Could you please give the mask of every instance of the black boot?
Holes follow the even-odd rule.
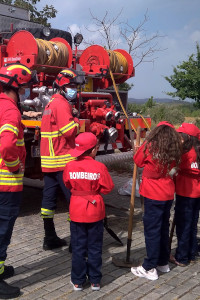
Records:
[[[54,221],[53,223],[53,218],[44,218],[44,225],[45,235],[44,239],[43,248],[45,250],[50,250],[62,247],[67,245],[67,243],[64,239],[60,239],[57,235],[55,230]]]
[[[20,289],[17,287],[12,286],[8,284],[3,280],[0,280],[0,299],[10,299],[15,298],[20,296]]]
[[[0,273],[0,280],[8,279],[9,278],[13,276],[14,274],[14,268],[11,266],[4,266],[4,271],[1,275]]]

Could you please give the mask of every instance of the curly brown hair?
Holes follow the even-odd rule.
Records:
[[[159,166],[162,170],[163,169],[167,168],[167,172],[169,172],[171,168],[172,163],[176,165],[173,166],[177,168],[180,163],[182,151],[182,145],[180,136],[178,132],[173,128],[169,126],[165,125],[161,125],[159,126],[154,128],[149,134],[146,139],[146,144],[144,148],[144,153],[145,153],[148,146],[149,153],[152,155],[153,159],[157,161]]]

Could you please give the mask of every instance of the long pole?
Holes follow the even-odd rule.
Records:
[[[129,263],[130,261],[130,252],[132,240],[133,221],[134,210],[135,198],[136,183],[137,175],[137,166],[138,165],[134,164],[133,175],[132,190],[131,194],[130,207],[129,219],[128,232],[127,247],[126,262]],[[137,128],[136,141],[136,146],[139,146],[140,144],[140,136],[141,128],[139,127]]]

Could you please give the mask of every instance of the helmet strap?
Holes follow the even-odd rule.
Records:
[[[24,113],[22,111],[22,107],[21,106],[19,94],[18,90],[16,91],[17,97],[17,106],[21,114]]]

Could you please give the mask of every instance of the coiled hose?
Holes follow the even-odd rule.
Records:
[[[38,50],[37,64],[44,65],[57,66],[61,67],[65,67],[67,64],[69,55],[67,47],[62,43],[61,42],[49,41],[44,40],[40,39],[36,39]]]
[[[107,52],[110,58],[110,68],[112,71],[112,73],[117,73],[126,74],[128,70],[128,64],[126,59],[123,54],[120,53],[120,52],[109,50],[107,50]],[[119,78],[123,75],[115,75],[115,78]]]

